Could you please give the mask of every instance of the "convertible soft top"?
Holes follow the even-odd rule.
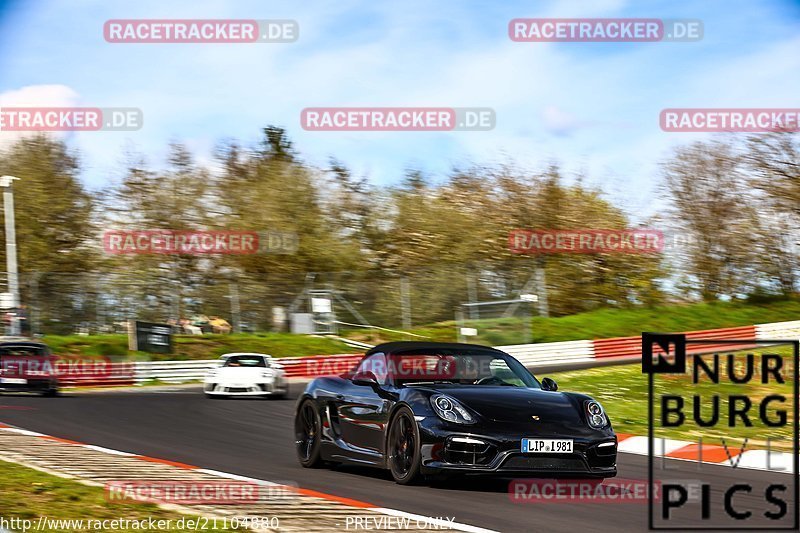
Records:
[[[429,350],[433,349],[450,350],[461,350],[480,351],[494,353],[505,353],[501,351],[488,346],[474,344],[458,343],[431,342],[427,341],[394,341],[380,344],[370,349],[365,355],[371,355],[374,353],[382,352],[388,354],[419,350]]]

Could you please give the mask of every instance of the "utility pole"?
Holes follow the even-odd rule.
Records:
[[[14,205],[12,183],[20,178],[7,175],[0,177],[0,187],[3,187],[6,247],[8,290],[11,296],[11,304],[13,311],[10,330],[10,335],[20,335],[18,314],[20,305],[18,271],[17,264],[17,251],[15,230]]]
[[[549,317],[549,308],[545,270],[545,262],[543,258],[538,258],[535,273],[537,287],[538,301],[539,315],[543,317]]]
[[[402,328],[407,331],[411,329],[412,325],[411,320],[411,313],[410,290],[408,277],[404,276],[400,278],[401,307],[402,321]]]
[[[475,274],[472,272],[468,272],[466,275],[467,288],[468,292],[468,300],[470,304],[476,303],[478,299],[477,290],[477,282]],[[469,306],[469,319],[479,319],[479,311],[477,306]]]
[[[230,282],[229,285],[230,298],[231,314],[231,320],[233,323],[233,333],[241,333],[241,325],[240,306],[238,286],[237,282]]]

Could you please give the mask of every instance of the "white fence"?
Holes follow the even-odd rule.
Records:
[[[177,383],[200,380],[204,378],[208,370],[219,365],[219,360],[189,360],[187,361],[169,361],[137,362],[135,368],[135,382],[139,384],[152,380],[157,379],[164,382]]]
[[[498,346],[496,348],[510,354],[526,366],[540,367],[542,366],[590,362],[594,361],[594,348],[593,341],[586,340],[533,344]]]
[[[789,321],[776,323],[760,324],[755,326],[757,339],[762,340],[796,340],[800,339],[800,321]]]

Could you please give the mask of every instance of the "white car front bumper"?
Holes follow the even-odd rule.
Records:
[[[204,385],[204,392],[208,395],[233,396],[253,396],[284,395],[288,390],[288,385],[283,379],[273,379],[261,382],[247,384],[226,382],[218,383],[211,381],[206,381]]]

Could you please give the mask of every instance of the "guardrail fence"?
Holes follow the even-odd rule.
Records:
[[[504,346],[496,347],[515,357],[530,369],[558,365],[588,365],[615,362],[638,361],[641,357],[641,337],[618,338]],[[62,381],[63,386],[82,386],[142,384],[152,380],[174,383],[202,380],[208,370],[218,365],[218,360],[189,360],[185,361],[129,362],[111,363],[108,372],[85,379],[68,375]],[[687,337],[691,339],[793,340],[800,339],[800,320],[785,322],[687,332]],[[363,354],[337,354],[280,359],[288,377],[310,377],[339,374],[350,370],[361,358]],[[720,349],[745,349],[753,347],[752,343],[743,342],[742,344],[712,344],[696,348],[693,353],[706,353]]]

